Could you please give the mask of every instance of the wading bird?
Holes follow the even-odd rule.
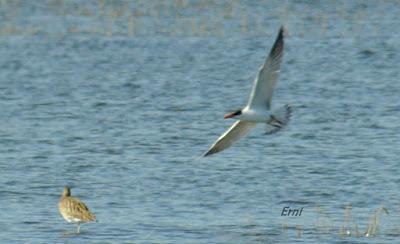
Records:
[[[65,186],[61,197],[59,203],[59,211],[62,216],[67,222],[72,223],[77,223],[77,229],[76,233],[80,233],[80,224],[89,222],[96,221],[96,217],[80,199],[72,197],[70,189],[68,186]]]

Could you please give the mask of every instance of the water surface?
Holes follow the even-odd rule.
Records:
[[[108,2],[77,1],[4,1],[0,3],[0,212],[1,240],[6,243],[255,243],[268,243],[302,241],[309,243],[332,242],[341,238],[341,229],[352,232],[352,237],[342,237],[341,241],[368,241],[365,237],[356,238],[356,224],[360,235],[365,232],[374,212],[384,205],[390,214],[380,213],[379,233],[370,239],[379,242],[398,240],[400,234],[399,175],[399,99],[400,25],[397,2],[364,2],[264,1],[247,3],[240,1],[213,3],[205,1]],[[198,158],[233,121],[222,120],[224,114],[245,105],[255,75],[272,45],[281,24],[285,24],[289,32],[282,69],[272,105],[292,104],[294,113],[290,126],[280,133],[265,137],[262,125],[233,147],[212,157]],[[80,236],[64,236],[64,232],[74,230],[58,214],[57,203],[64,185],[72,186],[72,194],[83,199],[98,217],[100,223],[83,225]],[[283,217],[280,213],[285,206],[304,209],[300,217]],[[346,214],[345,207],[352,205],[352,210]]]

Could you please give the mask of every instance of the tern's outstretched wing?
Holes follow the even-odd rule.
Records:
[[[276,40],[265,62],[261,67],[253,85],[251,94],[247,105],[251,108],[260,107],[270,109],[272,97],[277,78],[282,60],[283,55],[284,43],[284,29],[285,28],[281,27]]]
[[[253,122],[249,122],[237,121],[223,134],[222,134],[206,153],[202,156],[208,156],[215,153],[219,152],[229,147],[235,142],[237,141],[244,136],[252,129],[257,125]]]

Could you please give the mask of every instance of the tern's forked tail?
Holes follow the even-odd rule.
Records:
[[[285,127],[288,123],[292,114],[292,109],[290,105],[284,105],[284,106],[277,109],[273,111],[271,118],[267,123],[266,132],[266,134],[271,134],[276,132]]]

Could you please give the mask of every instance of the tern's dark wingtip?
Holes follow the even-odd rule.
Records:
[[[207,157],[211,155],[217,153],[213,150],[211,149],[209,150],[202,155],[202,157]]]
[[[279,34],[277,34],[281,37],[284,37],[286,34],[286,29],[284,25],[281,25],[280,29],[279,30]]]

